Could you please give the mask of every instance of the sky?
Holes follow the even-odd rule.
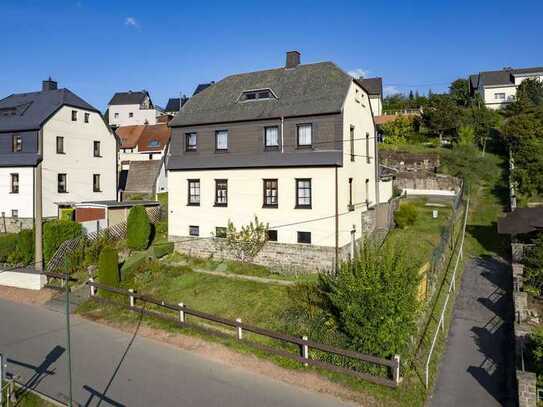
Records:
[[[346,71],[367,77],[382,76],[386,94],[416,90],[422,93],[446,91],[450,81],[479,71],[500,69],[506,66],[520,67],[543,66],[543,0],[514,3],[498,0],[370,1],[247,1],[195,2],[183,0],[140,1],[102,0],[0,0],[0,98],[15,93],[40,90],[42,80],[50,76],[62,87],[68,88],[99,109],[104,110],[115,91],[148,89],[154,103],[163,107],[169,98],[192,93],[197,84],[221,79],[227,75],[284,66],[286,50],[299,50],[303,64],[331,60]]]

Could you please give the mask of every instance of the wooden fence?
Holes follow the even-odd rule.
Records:
[[[176,304],[169,304],[149,296],[137,293],[133,290],[127,290],[104,285],[89,279],[86,284],[90,287],[90,298],[96,301],[123,307],[141,314],[170,322],[182,327],[188,327],[187,316],[195,317],[210,322],[216,323],[234,329],[237,340],[242,341],[244,337],[244,332],[248,332],[289,344],[298,345],[301,352],[297,354],[251,341],[246,340],[243,342],[262,351],[267,352],[299,362],[305,366],[312,366],[354,376],[370,382],[394,388],[398,386],[401,381],[400,372],[400,359],[399,354],[390,359],[381,358],[349,350],[342,349],[313,341],[304,336],[300,338],[251,325],[243,323],[241,319],[232,320],[196,310],[189,307],[182,303]],[[389,377],[379,376],[336,365],[320,360],[311,358],[310,349],[316,350],[330,354],[337,355],[389,369]],[[128,298],[128,304],[110,300],[97,296],[97,290],[104,290]],[[177,317],[163,313],[149,310],[144,307],[136,307],[136,300],[146,304],[151,304],[162,309],[175,312]]]

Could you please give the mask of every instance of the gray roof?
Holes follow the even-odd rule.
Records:
[[[172,156],[168,158],[167,163],[168,170],[196,170],[230,168],[262,168],[293,166],[341,166],[343,157],[342,151],[313,151],[309,152],[295,152],[289,153],[273,152],[269,152],[265,154],[238,154],[233,158],[227,154],[219,154],[207,156],[188,155],[178,156]]]
[[[0,167],[17,167],[34,166],[41,161],[41,156],[37,153],[9,153],[5,154],[0,154]]]
[[[160,172],[160,170],[163,160],[147,160],[143,161],[130,161],[126,183],[125,192],[153,193],[156,180]]]
[[[42,124],[60,108],[65,105],[83,109],[100,113],[98,110],[67,89],[59,89],[57,90],[52,90],[28,93],[14,94],[0,100],[0,132],[4,132],[30,130],[36,130],[40,128]]]
[[[357,82],[367,91],[369,95],[382,95],[383,93],[383,87],[382,78],[380,77],[376,77],[374,78],[358,79]]]
[[[116,92],[108,104],[109,105],[122,105],[141,104],[144,100],[146,96],[149,96],[147,91],[130,91],[126,92]]]
[[[190,99],[169,125],[175,127],[203,124],[285,117],[310,115],[340,112],[353,78],[331,62],[322,62],[313,64],[299,65],[292,69],[281,68],[229,76],[202,91]],[[242,102],[237,102],[242,92],[246,91],[270,88],[277,98]]]
[[[483,86],[514,85],[514,75],[521,75],[537,73],[543,73],[543,67],[534,67],[532,68],[526,68],[514,69],[510,68],[494,71],[484,71],[474,75],[470,75],[470,86],[474,89]]]
[[[169,112],[176,112],[180,110],[180,98],[170,98],[164,110],[164,111]]]
[[[198,84],[193,93],[193,96],[201,92],[207,88],[215,83],[213,80],[212,82],[208,83]]]
[[[498,219],[498,234],[508,234],[512,235],[530,233],[536,231],[543,231],[543,207],[536,207],[534,208],[517,208],[512,212],[508,213],[505,217]]]

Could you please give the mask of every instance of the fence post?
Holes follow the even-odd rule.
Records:
[[[133,296],[134,292],[134,290],[132,289],[128,289],[129,293],[130,293],[129,300],[129,304],[132,309],[135,305],[135,297]]]
[[[96,295],[96,287],[92,285],[94,283],[94,279],[91,277],[89,278],[90,286],[89,284],[90,292],[90,296],[93,297]]]
[[[184,308],[184,304],[182,302],[177,305],[180,307],[179,314],[179,319],[181,323],[184,323],[185,321],[185,313],[183,309]]]
[[[242,340],[243,334],[241,325],[242,321],[240,318],[239,318],[236,319],[237,327],[237,338],[238,340]]]
[[[307,359],[305,360],[309,359],[309,348],[306,342],[308,339],[308,337],[306,336],[302,336],[302,340],[304,341],[301,348],[302,358]],[[303,363],[303,364],[306,368],[308,365],[308,363]]]
[[[401,380],[400,375],[400,356],[398,355],[394,355],[393,360],[394,364],[392,373],[394,382],[397,386],[399,384]]]

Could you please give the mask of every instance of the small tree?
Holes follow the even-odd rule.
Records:
[[[416,206],[412,204],[408,203],[400,206],[400,208],[395,212],[394,217],[395,222],[398,228],[403,229],[415,223],[418,216],[418,212]]]
[[[144,250],[148,247],[151,233],[151,226],[149,218],[144,207],[140,205],[138,205],[131,208],[127,220],[127,244],[130,249],[137,250]]]
[[[461,109],[456,104],[451,96],[443,94],[430,95],[428,105],[426,106],[422,115],[422,123],[428,128],[430,132],[438,136],[441,143],[445,134],[454,134],[455,131],[459,124],[461,116]]]
[[[469,126],[464,126],[459,127],[458,133],[458,137],[457,144],[467,146],[471,146],[475,145],[475,132],[473,128]]]
[[[219,244],[224,243],[225,248],[229,251],[239,260],[243,262],[249,261],[257,255],[267,241],[267,233],[268,225],[260,222],[255,215],[254,221],[252,221],[247,225],[242,226],[240,230],[238,231],[234,224],[229,220],[227,225],[226,236],[223,240],[218,240]]]
[[[99,256],[98,267],[98,282],[108,286],[115,287],[119,285],[120,281],[118,261],[118,254],[116,250],[110,246],[104,247]],[[110,295],[111,293],[105,290],[100,292],[100,295],[105,297]]]
[[[337,275],[322,275],[318,285],[324,298],[322,305],[333,319],[339,332],[347,338],[347,345],[357,351],[387,357],[404,352],[408,345],[410,337],[415,334],[417,328],[416,324],[418,312],[420,308],[417,296],[420,278],[417,265],[403,247],[386,244],[380,248],[375,244],[367,242],[361,248],[353,263],[343,263]]]
[[[406,144],[414,129],[413,126],[413,119],[405,116],[399,116],[396,120],[383,124],[381,127],[384,137],[384,144],[390,144],[399,145]]]

